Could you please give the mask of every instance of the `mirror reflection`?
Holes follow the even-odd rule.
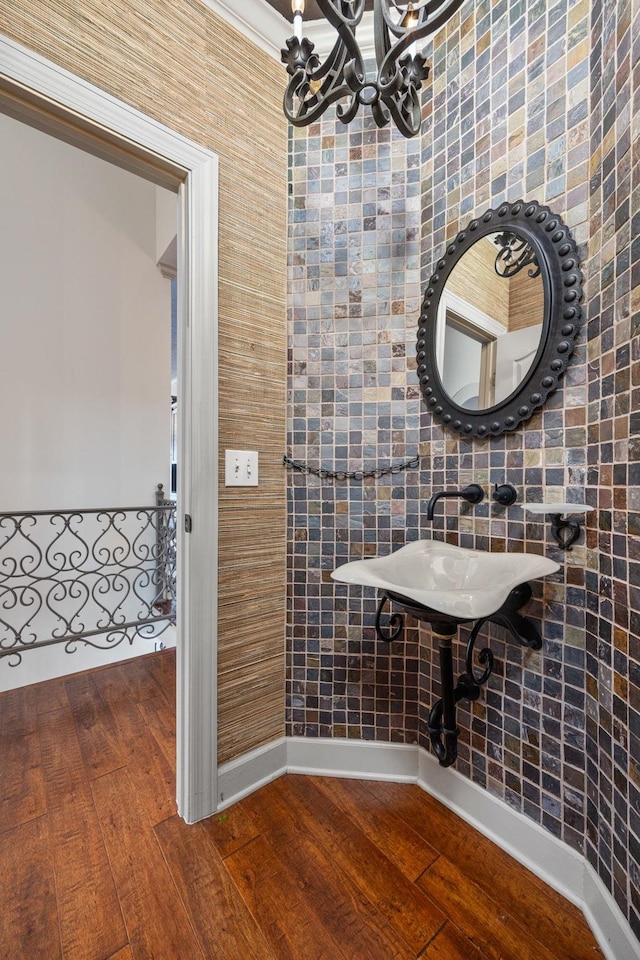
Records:
[[[470,410],[484,410],[502,402],[518,389],[531,369],[537,354],[543,330],[545,303],[544,283],[535,251],[525,238],[512,231],[494,232],[479,239],[464,254],[451,272],[440,298],[436,329],[436,360],[439,375],[448,397],[460,407]]]

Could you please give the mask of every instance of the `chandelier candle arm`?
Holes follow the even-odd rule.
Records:
[[[430,73],[424,56],[417,52],[417,42],[440,29],[462,4],[463,0],[374,0],[374,28],[377,77],[369,79],[366,74],[364,60],[356,38],[356,29],[364,16],[365,0],[316,0],[321,12],[337,33],[333,49],[323,62],[314,50],[314,44],[303,36],[304,0],[292,0],[294,31],[281,54],[290,78],[284,96],[284,113],[293,126],[305,126],[317,120],[334,101],[347,100],[337,106],[337,116],[345,125],[355,117],[361,105],[370,107],[376,124],[381,128],[393,120],[401,133],[408,138],[419,134],[421,123],[420,89]]]

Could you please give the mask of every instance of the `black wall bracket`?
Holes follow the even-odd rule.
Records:
[[[556,514],[548,514],[551,521],[551,533],[554,539],[560,548],[564,550],[570,551],[580,535],[581,529],[581,520],[574,518],[567,519],[558,513]]]
[[[493,670],[494,656],[489,646],[483,647],[477,655],[482,671],[477,673],[474,663],[475,649],[479,634],[485,624],[492,623],[504,628],[510,639],[529,649],[540,649],[543,643],[540,634],[534,623],[518,612],[531,598],[532,592],[529,583],[523,583],[513,589],[500,609],[493,614],[475,621],[466,648],[465,669],[456,682],[454,678],[452,644],[459,625],[467,621],[446,616],[399,595],[383,590],[380,595],[375,624],[377,638],[388,643],[399,638],[403,632],[404,620],[402,614],[390,613],[390,631],[386,634],[382,631],[381,620],[385,604],[392,602],[413,618],[431,624],[434,638],[438,641],[442,697],[433,704],[428,717],[427,728],[433,750],[441,766],[448,767],[456,761],[459,731],[456,720],[456,703],[462,699],[478,700],[481,686],[487,682]]]

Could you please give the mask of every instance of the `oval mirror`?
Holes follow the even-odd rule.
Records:
[[[572,352],[581,317],[582,279],[575,242],[559,217],[537,203],[522,201],[512,205],[505,204],[475,220],[448,245],[431,278],[425,294],[418,333],[418,372],[422,394],[429,409],[449,428],[465,436],[497,436],[530,418],[557,386]]]

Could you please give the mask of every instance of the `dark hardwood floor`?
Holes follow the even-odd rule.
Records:
[[[353,960],[594,960],[603,956],[579,911],[416,786],[287,775],[206,822],[188,827],[175,813],[175,656],[168,650],[139,659],[0,695],[0,834],[3,887],[0,933],[0,960]]]

